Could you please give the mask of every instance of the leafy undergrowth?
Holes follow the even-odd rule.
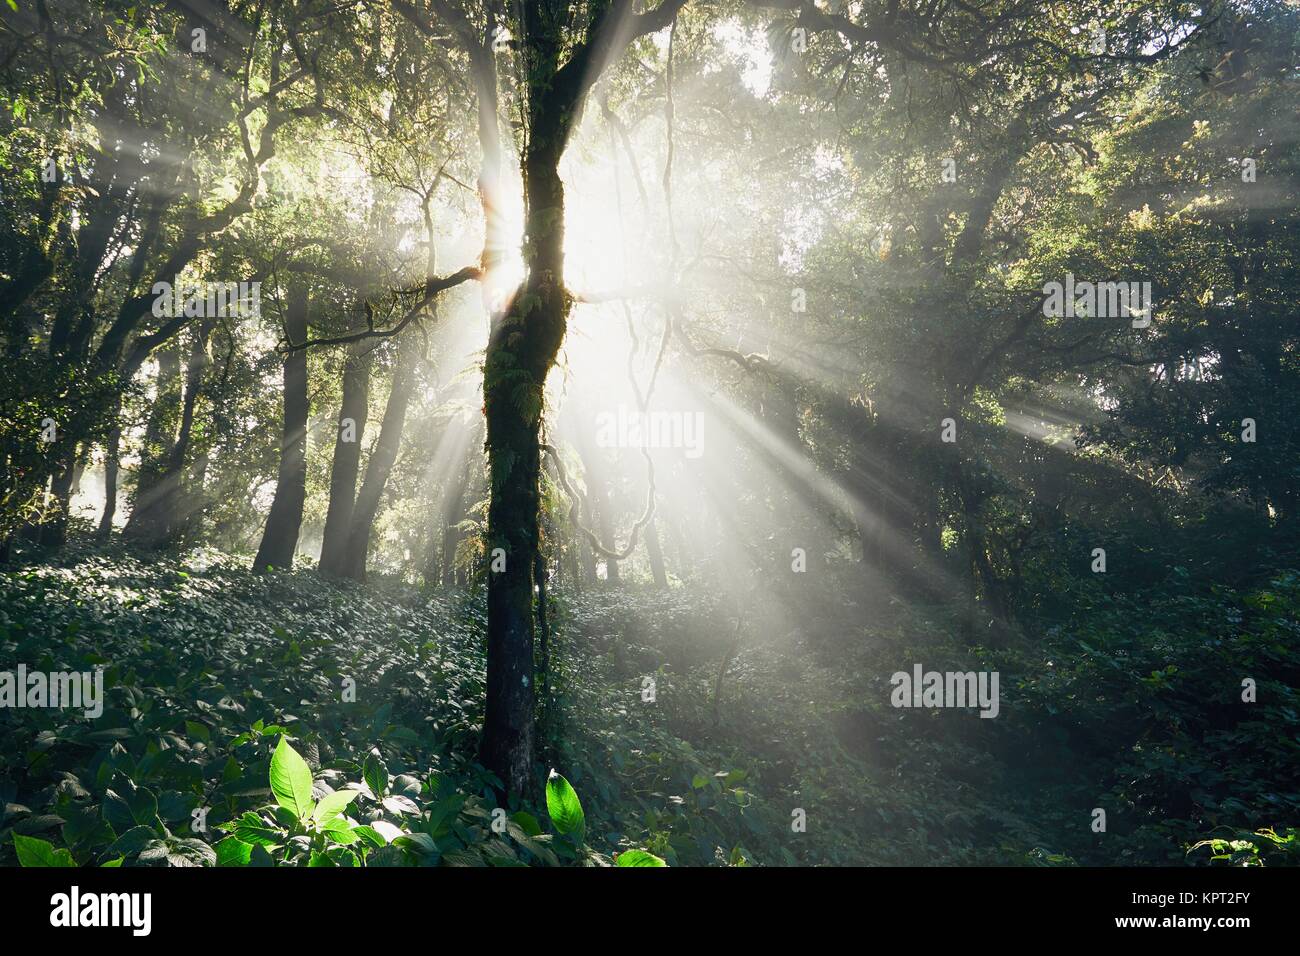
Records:
[[[476,593],[430,594],[381,580],[362,587],[324,583],[312,571],[254,576],[232,558],[209,551],[148,559],[91,550],[0,577],[0,669],[80,673],[102,665],[107,702],[96,720],[70,709],[0,709],[0,864],[65,865],[674,865],[1283,863],[1296,860],[1299,806],[1294,682],[1300,583],[1286,575],[1262,592],[1172,598],[1159,616],[1081,594],[1079,623],[1062,622],[1012,650],[965,649],[952,641],[939,615],[899,618],[868,633],[746,636],[717,684],[734,623],[704,592],[594,591],[559,596],[552,616],[555,672],[544,712],[539,783],[555,768],[537,802],[497,807],[490,774],[474,762],[483,698],[483,603]],[[1002,674],[1001,720],[980,720],[970,712],[890,708],[888,676],[910,660],[938,669],[997,668]],[[1257,675],[1259,703],[1240,704],[1240,677]],[[1097,806],[1108,810],[1108,832],[1091,829]]]
[[[564,764],[598,779],[612,762],[638,782],[631,799],[676,794],[690,806],[689,765],[704,775],[743,772],[752,791],[742,798],[763,803],[773,826],[741,842],[763,862],[900,864],[1127,865],[1297,865],[1300,853],[1300,575],[1281,571],[1263,589],[1196,588],[1174,567],[1166,580],[1138,596],[1108,595],[1092,590],[1067,595],[1072,617],[1034,622],[1033,632],[998,648],[970,647],[952,637],[960,628],[937,609],[911,609],[873,627],[808,624],[829,618],[826,602],[806,609],[795,632],[748,633],[726,674],[720,707],[713,709],[714,683],[735,621],[697,593],[595,592],[565,600],[572,627],[593,659],[583,666],[587,702],[578,712],[596,714],[602,688],[618,687],[628,710],[653,715],[637,734],[654,742],[632,761],[619,755],[628,737],[612,730],[606,751],[581,754]],[[980,720],[973,710],[892,708],[890,675],[917,662],[937,671],[994,670],[1001,675],[999,719]],[[633,701],[644,675],[654,675],[658,704],[646,708]],[[808,831],[793,839],[788,830],[793,807],[806,813]],[[708,819],[726,818],[726,780]],[[690,816],[667,832],[691,832]]]
[[[89,865],[643,865],[665,857],[674,865],[751,862],[736,835],[776,824],[743,788],[744,772],[724,772],[692,787],[708,763],[676,740],[691,806],[672,793],[638,795],[639,821],[617,804],[646,783],[639,770],[669,758],[646,741],[634,745],[635,724],[621,726],[588,682],[564,681],[569,699],[552,705],[580,735],[546,754],[554,759],[601,752],[616,754],[605,767],[576,769],[585,809],[580,837],[554,817],[551,784],[540,804],[496,807],[492,776],[474,761],[483,697],[483,602],[472,595],[437,596],[381,581],[364,587],[328,584],[309,571],[255,576],[232,558],[208,551],[146,560],[123,553],[87,551],[0,578],[0,669],[83,673],[102,667],[106,704],[95,720],[72,708],[0,709],[0,863],[12,865],[21,851],[30,863]],[[296,754],[310,774],[310,791],[286,799],[276,789],[277,749],[282,764]],[[709,819],[722,804],[731,815],[719,826]],[[580,675],[584,664],[574,659],[563,671]]]

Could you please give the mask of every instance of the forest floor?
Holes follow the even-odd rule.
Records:
[[[0,576],[0,668],[83,673],[103,665],[106,705],[96,720],[70,709],[0,709],[0,864],[14,863],[14,834],[41,839],[79,864],[299,864],[437,865],[607,863],[630,848],[648,849],[674,865],[908,864],[1169,864],[1210,862],[1211,847],[1189,848],[1207,836],[1242,841],[1219,855],[1273,863],[1295,861],[1300,810],[1300,709],[1295,698],[1300,577],[1284,574],[1264,590],[1184,596],[1154,616],[1138,602],[1099,598],[1080,617],[999,650],[961,647],[937,614],[895,616],[885,627],[788,636],[741,627],[702,589],[599,588],[553,594],[553,687],[542,718],[541,772],[553,767],[573,785],[585,810],[585,848],[551,832],[543,802],[514,805],[495,829],[491,779],[473,760],[483,709],[482,589],[424,591],[381,578],[365,585],[326,583],[310,570],[255,576],[244,559],[205,550],[161,557],[85,546]],[[1002,676],[1000,720],[980,720],[975,711],[893,709],[889,678],[905,660],[941,669],[997,669]],[[273,752],[283,735],[311,767],[318,799],[335,790],[357,790],[348,812],[361,830],[333,835],[274,810],[268,778]],[[1240,678],[1254,675],[1259,700],[1241,702]]]

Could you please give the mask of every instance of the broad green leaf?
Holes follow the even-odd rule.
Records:
[[[391,788],[393,793],[414,798],[421,793],[421,785],[419,779],[411,774],[400,774],[392,780]]]
[[[385,798],[382,802],[382,806],[390,812],[399,815],[405,813],[419,813],[419,807],[408,797],[396,795]]]
[[[316,805],[312,814],[313,819],[319,824],[328,821],[340,814],[359,793],[354,790],[341,790],[328,795],[320,800]]]
[[[667,867],[666,862],[661,858],[643,850],[630,850],[617,855],[616,862],[617,867]]]
[[[273,794],[280,805],[293,813],[302,821],[311,815],[314,804],[312,797],[312,776],[309,767],[300,755],[287,743],[287,739],[282,736],[272,757],[270,769],[270,783]]]
[[[387,790],[389,777],[388,772],[382,760],[375,754],[371,754],[366,757],[363,767],[363,778],[376,799],[383,798]]]
[[[253,849],[253,845],[246,843],[234,836],[228,836],[216,844],[217,862],[217,867],[236,867],[249,865]]]
[[[261,845],[254,845],[253,849],[250,855],[250,861],[249,865],[252,867],[272,867],[275,865],[274,861],[266,847]]]
[[[139,788],[128,794],[126,799],[135,823],[144,826],[153,826],[157,820],[159,811],[158,800],[152,791],[144,788]]]
[[[334,843],[342,845],[349,845],[359,841],[360,837],[356,832],[355,828],[347,828],[333,829],[326,830],[326,838]]]
[[[136,822],[130,807],[126,800],[110,788],[106,793],[100,807],[104,820],[118,832],[124,832],[134,826]]]
[[[374,850],[367,859],[367,865],[372,868],[381,867],[385,868],[392,867],[399,867],[414,865],[404,854],[400,847],[390,845]]]
[[[585,832],[585,815],[578,796],[565,777],[552,769],[546,785],[546,800],[548,813],[555,828],[560,834],[572,836],[577,843],[582,843]]]
[[[394,840],[403,835],[403,831],[398,827],[391,823],[382,820],[370,821],[366,828],[371,830],[375,833],[386,843],[390,843]]]
[[[13,841],[21,867],[49,867],[70,868],[76,865],[69,851],[63,848],[57,849],[47,841],[14,833]]]
[[[109,847],[107,852],[114,854],[135,854],[141,852],[148,844],[157,839],[158,834],[150,827],[141,825],[134,827],[124,833]]]
[[[526,835],[531,837],[540,835],[543,831],[541,826],[536,817],[526,811],[519,810],[512,815],[512,819],[521,829]]]
[[[437,851],[437,846],[432,838],[427,833],[419,832],[409,833],[393,839],[393,845],[401,847],[411,847],[423,853],[432,853]]]
[[[326,849],[326,854],[337,866],[344,867],[355,867],[359,866],[358,860],[355,854],[350,850],[345,847],[337,846],[333,846]]]
[[[368,843],[377,848],[386,846],[388,841],[375,829],[371,826],[367,825],[359,825],[352,832]]]
[[[246,843],[264,846],[274,846],[282,842],[283,832],[269,828],[263,820],[255,813],[248,811],[234,824],[234,835]]]

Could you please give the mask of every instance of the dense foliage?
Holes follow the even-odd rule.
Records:
[[[264,577],[205,550],[164,561],[93,551],[6,578],[0,598],[0,652],[54,671],[106,666],[106,712],[93,723],[63,711],[3,711],[0,776],[5,782],[0,858],[12,862],[24,836],[46,841],[80,865],[556,865],[565,861],[605,865],[639,849],[675,865],[1208,863],[1216,851],[1200,840],[1228,840],[1221,854],[1274,865],[1296,861],[1300,722],[1293,688],[1300,577],[1293,571],[1254,591],[1190,590],[1185,574],[1137,596],[1081,595],[1078,616],[1051,626],[1033,649],[973,653],[943,640],[941,621],[906,618],[856,634],[854,659],[813,642],[795,654],[772,639],[748,646],[714,706],[716,658],[729,627],[724,609],[698,591],[564,594],[557,599],[562,664],[547,706],[546,756],[580,796],[585,834],[575,837],[545,804],[511,804],[501,833],[492,828],[493,780],[473,759],[482,700],[481,598],[427,594],[390,581],[362,588],[323,584],[312,572]],[[880,665],[902,645],[923,647],[924,660],[960,667],[993,664],[1005,675],[1004,713],[992,737],[963,730],[961,713],[894,711]],[[1261,704],[1244,705],[1223,672],[1260,674]],[[276,750],[295,752],[290,802],[276,783]],[[1085,824],[1093,805],[1113,807],[1109,832],[1093,834]],[[805,834],[790,831],[794,807],[813,821]],[[643,676],[656,677],[654,702],[642,699]],[[206,831],[195,833],[193,812],[203,806]],[[1160,620],[1133,611],[1158,601]],[[355,680],[355,700],[345,700],[344,678]]]
[[[1300,774],[1300,7],[1282,0],[523,0],[156,0],[6,0],[0,21],[0,677],[102,672],[105,710],[0,705],[0,863],[32,865],[304,865],[1283,864],[1296,862]],[[914,672],[997,681],[987,706],[898,692]]]

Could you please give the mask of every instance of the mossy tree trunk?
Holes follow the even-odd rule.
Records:
[[[573,44],[569,25],[575,20],[573,4],[559,0],[523,0],[520,19],[526,127],[522,158],[525,210],[524,260],[526,275],[504,315],[494,318],[485,360],[484,387],[489,478],[488,562],[499,548],[505,555],[504,569],[488,573],[487,695],[480,760],[501,779],[505,790],[526,796],[534,789],[534,568],[538,557],[541,456],[539,440],[545,381],[562,343],[572,300],[563,280],[564,188],[557,168],[592,84],[632,38],[668,26],[686,0],[667,0],[651,12],[632,15],[630,3],[615,0],[590,8],[591,18],[581,42]],[[564,51],[572,51],[562,65]]]

